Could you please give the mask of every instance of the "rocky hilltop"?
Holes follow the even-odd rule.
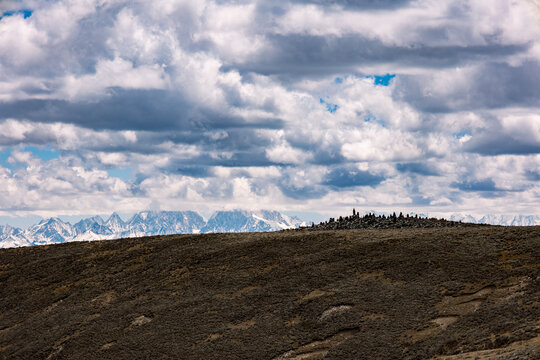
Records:
[[[61,244],[0,250],[0,359],[262,359],[275,360],[356,359],[429,359],[436,360],[495,359],[540,359],[540,227],[510,227],[476,226],[467,227],[284,231],[262,233],[178,235]]]
[[[323,230],[352,229],[388,229],[411,228],[434,228],[457,227],[469,227],[482,225],[486,224],[465,223],[460,221],[450,221],[443,219],[429,218],[416,215],[414,216],[393,213],[392,215],[377,215],[373,213],[369,213],[362,216],[353,209],[353,215],[337,218],[331,218],[327,221],[322,222],[317,225],[312,224],[312,229]]]

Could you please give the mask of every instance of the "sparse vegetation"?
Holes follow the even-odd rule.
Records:
[[[486,227],[414,229],[315,231],[310,229],[272,233],[191,235],[177,235],[0,250],[0,359],[148,359],[171,358],[194,359],[419,359],[531,359],[540,357],[540,227]]]
[[[367,229],[371,228],[378,229],[405,228],[430,228],[453,227],[487,226],[485,225],[449,221],[444,219],[418,217],[418,214],[413,217],[408,214],[405,217],[401,211],[398,217],[395,212],[391,215],[377,215],[373,213],[369,213],[362,216],[353,208],[352,216],[340,216],[337,220],[333,218],[314,226],[311,228],[322,230],[353,229]]]

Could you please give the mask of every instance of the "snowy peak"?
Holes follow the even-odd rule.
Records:
[[[276,211],[261,210],[260,216],[268,223],[272,226],[272,229],[278,230],[294,228],[302,226],[306,226],[306,223],[295,217],[291,217],[280,213]],[[255,213],[254,216],[258,216],[258,213]]]
[[[0,248],[7,247],[14,247],[27,246],[32,245],[30,241],[26,238],[25,233],[21,229],[13,227],[9,225],[0,225]]]
[[[202,233],[244,232],[274,231],[298,227],[304,224],[298,218],[292,218],[275,211],[260,211],[256,212],[239,210],[233,210],[231,211],[219,211],[213,214],[206,224],[201,230]]]
[[[68,238],[69,240],[74,234],[73,226],[69,223],[64,223],[61,219],[52,217],[54,218],[45,219],[39,222],[38,224],[31,227],[24,232],[27,238],[32,240],[32,244],[36,245],[40,245],[65,242]]]
[[[152,211],[144,211],[134,215],[127,223],[128,229],[123,233],[123,237],[128,237],[150,235],[163,235],[181,233],[197,233],[205,225],[205,221],[198,213],[191,211],[162,211],[158,212]]]
[[[109,227],[106,226],[103,220],[100,216],[95,216],[90,218],[84,219],[80,221],[73,226],[76,234],[80,234],[88,232],[92,232],[96,234],[101,234],[108,235],[112,233]]]
[[[476,219],[470,215],[454,214],[450,216],[448,220],[453,221],[459,222],[459,221],[467,223],[478,223]]]
[[[116,212],[114,212],[105,223],[104,225],[109,228],[112,232],[117,233],[125,230],[126,226],[125,222],[124,222]]]
[[[219,211],[213,214],[210,218],[205,226],[201,230],[202,233],[235,232],[239,232],[246,227],[249,217],[249,213],[245,211],[235,210],[233,211]]]
[[[460,221],[469,223],[488,224],[492,225],[511,226],[531,226],[540,225],[540,216],[534,215],[493,215],[491,214],[485,215],[479,218],[476,218],[470,215],[454,214],[448,219],[454,221]]]
[[[6,225],[0,227],[0,248],[61,243],[71,241],[83,241],[184,233],[255,232],[283,230],[307,225],[297,218],[288,216],[276,211],[263,210],[257,211],[234,210],[230,211],[216,211],[207,222],[195,211],[142,211],[134,215],[126,222],[122,220],[118,214],[114,213],[105,221],[99,216],[90,217],[82,220],[73,225],[58,218],[45,219],[25,230]],[[448,220],[476,223],[511,226],[521,226],[540,225],[540,216],[530,215],[486,215],[480,218],[476,218],[470,215],[454,214]]]
[[[477,223],[497,225],[512,226],[525,226],[540,225],[540,216],[527,215],[529,216],[521,215],[514,216],[508,215],[486,215],[479,219]]]

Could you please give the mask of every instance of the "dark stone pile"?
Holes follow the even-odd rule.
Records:
[[[370,213],[362,216],[353,209],[353,215],[344,217],[335,218],[331,218],[327,221],[316,224],[312,224],[311,228],[319,230],[354,229],[365,229],[372,228],[383,229],[406,228],[430,228],[453,227],[461,227],[480,226],[479,224],[465,223],[441,219],[421,217],[417,215],[413,216],[394,213],[388,216],[384,215],[377,215]]]

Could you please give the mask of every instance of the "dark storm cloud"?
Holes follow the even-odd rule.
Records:
[[[207,136],[203,137],[199,137],[199,141],[207,145],[209,149],[219,150],[222,149],[236,149],[240,151],[247,151],[253,148],[265,148],[271,145],[271,140],[264,136],[256,129],[247,127],[245,128],[240,128],[228,129],[226,132],[226,136],[220,139],[214,139]],[[281,123],[278,119],[275,123]]]
[[[321,165],[333,165],[343,163],[347,161],[341,153],[339,149],[312,148],[313,147],[309,150],[313,156],[313,159],[310,161],[314,164]]]
[[[128,90],[116,88],[110,90],[110,95],[97,101],[88,101],[72,102],[64,100],[45,100],[37,99],[8,102],[0,102],[0,117],[5,118],[15,118],[47,123],[56,122],[69,123],[91,129],[161,131],[180,130],[191,130],[204,131],[220,129],[241,128],[259,128],[274,129],[283,127],[280,119],[256,119],[248,122],[238,117],[234,117],[197,107],[192,103],[188,102],[181,94],[163,90]]]
[[[314,179],[314,175],[303,171],[304,167],[302,166],[285,166],[281,168],[281,176],[272,181],[281,191],[284,195],[292,199],[301,200],[306,200],[320,198],[327,194],[330,190],[328,186],[321,185]]]
[[[470,192],[486,192],[501,191],[501,189],[497,188],[493,180],[491,179],[487,179],[483,180],[471,181],[456,182],[451,185],[460,190]]]
[[[186,159],[186,158],[175,159],[174,154],[171,163],[162,169],[171,172],[176,172],[187,173],[190,171],[197,172],[201,166],[206,166],[210,167],[214,166],[231,167],[265,166],[280,165],[267,159],[265,151],[258,148],[253,148],[248,151],[236,151],[229,157],[217,157],[211,156],[203,147],[203,152],[198,155],[194,155]],[[203,177],[203,175],[211,173],[203,173],[199,171],[198,177]]]
[[[297,34],[287,35],[268,35],[267,39],[270,43],[269,49],[247,62],[231,66],[242,71],[250,71],[268,75],[274,74],[292,76],[318,76],[339,73],[356,70],[358,66],[397,62],[401,65],[440,68],[457,66],[475,60],[486,60],[522,52],[528,48],[524,45],[505,45],[495,44],[479,46],[435,46],[419,45],[404,47],[388,46],[377,40],[368,39],[359,35],[331,36],[317,36]]]
[[[327,194],[329,190],[325,187],[321,186],[301,186],[290,183],[286,181],[278,181],[278,185],[283,194],[288,197],[292,199],[300,200],[304,200],[320,198]]]
[[[501,120],[490,114],[484,114],[483,119],[487,125],[485,128],[479,129],[473,132],[471,138],[463,144],[463,150],[467,152],[476,153],[483,155],[492,156],[504,154],[523,155],[540,153],[540,143],[534,133],[536,129],[532,124],[538,118],[530,119],[526,117],[518,118],[515,122],[514,126],[506,129],[503,125],[504,119]],[[526,136],[529,132],[531,136]]]
[[[202,178],[212,176],[210,169],[208,166],[203,166],[189,165],[187,166],[182,166],[177,169],[178,173],[183,175],[198,178]]]
[[[296,0],[288,1],[278,0],[276,1],[265,1],[264,3],[277,5],[292,4],[313,4],[324,7],[336,6],[340,6],[346,9],[357,10],[388,10],[406,6],[414,0]]]
[[[315,3],[322,6],[337,5],[342,6],[348,9],[365,9],[369,10],[374,9],[394,9],[399,7],[403,7],[414,1],[412,0],[304,0],[298,0],[294,2],[298,2]]]
[[[56,142],[55,141],[55,137],[51,134],[45,134],[37,132],[33,132],[26,135],[24,139],[16,138],[9,136],[12,134],[6,134],[0,133],[0,146],[12,146],[17,145],[22,143],[28,145],[44,145]]]
[[[327,11],[331,8],[340,7],[345,10],[360,11],[387,10],[392,10],[409,5],[414,0],[294,0],[290,1],[284,0],[263,0],[257,2],[257,10],[256,15],[259,32],[264,33],[264,27],[272,24],[273,19],[284,15],[292,5],[315,5]],[[228,3],[225,1],[219,1],[223,3]]]
[[[150,143],[159,144],[168,141],[181,145],[183,144],[196,145],[203,152],[188,159],[174,160],[167,168],[173,173],[177,168],[182,169],[184,165],[197,167],[202,166],[224,166],[228,167],[245,166],[258,166],[279,165],[267,159],[265,150],[271,143],[267,137],[262,136],[256,128],[236,128],[232,129],[228,129],[225,136],[215,139],[198,131],[162,133]],[[155,152],[160,152],[165,151],[158,147],[154,147]],[[230,152],[230,156],[220,156],[219,154]],[[211,175],[210,171],[203,174]],[[211,155],[212,152],[218,155]]]
[[[412,203],[412,204],[420,206],[426,206],[430,204],[434,199],[431,197],[426,196],[422,195],[414,194],[415,195],[411,195]]]
[[[420,175],[420,176],[415,176],[411,179],[404,179],[403,183],[407,190],[409,194],[411,200],[411,204],[419,206],[426,206],[430,204],[434,199],[433,197],[425,194],[425,190],[421,182],[422,178],[420,174],[411,172],[410,170],[418,170],[423,171],[422,167],[418,168],[418,163],[409,163],[405,164],[399,164],[397,165],[404,165],[408,170],[404,172],[411,174]]]
[[[46,100],[36,99],[11,102],[0,102],[0,115],[5,118],[16,118],[45,123],[60,122],[69,123],[90,129],[129,130],[138,130],[157,131],[175,128],[180,129],[197,126],[197,117],[192,113],[193,107],[175,94],[161,90],[134,90],[114,89],[109,96],[97,101],[88,101],[72,102],[64,100]]]
[[[464,150],[470,152],[491,156],[505,154],[523,155],[530,154],[536,154],[540,153],[540,143],[536,142],[527,141],[521,138],[502,132],[497,133],[488,131],[484,133],[474,137],[464,145]]]
[[[440,175],[438,172],[427,164],[418,162],[413,163],[401,163],[396,165],[397,170],[403,173],[412,173],[427,176],[436,176]]]
[[[385,178],[382,176],[372,174],[367,171],[362,171],[352,167],[342,167],[334,169],[327,174],[324,180],[323,184],[326,185],[339,188],[344,188],[360,186],[369,186],[374,187],[382,182]]]
[[[275,165],[276,163],[271,161],[267,159],[266,153],[263,149],[257,148],[259,149],[253,149],[250,151],[239,151],[234,154],[230,159],[212,159],[210,160],[212,164],[230,167],[253,166],[266,166]]]
[[[416,76],[401,76],[396,83],[394,95],[424,112],[441,113],[471,110],[501,108],[513,106],[540,107],[540,64],[536,62],[526,62],[518,66],[511,66],[505,63],[488,62],[479,64],[479,70],[473,72],[466,83],[454,87],[451,81],[447,86],[454,90],[449,92],[443,91],[430,91],[426,97],[426,91],[436,79],[438,73]],[[496,51],[493,55],[499,56],[503,55],[500,51]]]
[[[346,162],[346,160],[341,153],[341,144],[337,143],[322,146],[312,139],[311,139],[300,133],[291,133],[286,138],[291,145],[308,153],[312,156],[311,163],[319,165],[334,165]]]
[[[484,198],[499,198],[504,196],[508,191],[503,189],[497,188],[493,180],[491,179],[487,179],[483,180],[479,180],[456,182],[452,183],[450,186],[464,192],[468,192],[475,193],[480,196]]]
[[[525,172],[525,177],[530,180],[535,181],[540,181],[540,170],[529,170]]]

